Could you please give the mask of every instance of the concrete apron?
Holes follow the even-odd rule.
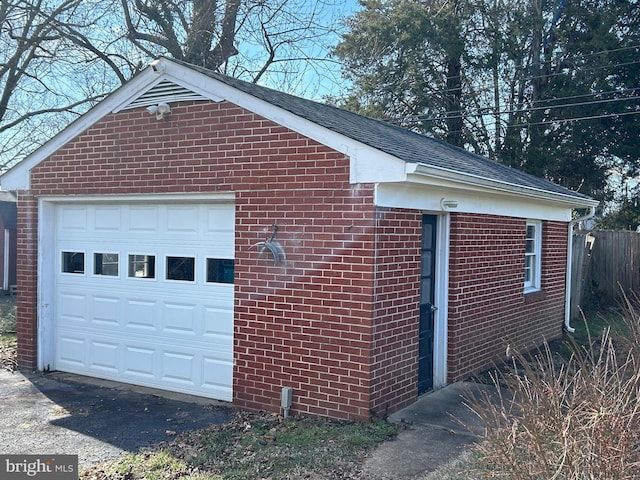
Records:
[[[366,461],[364,467],[364,473],[372,480],[400,480],[438,478],[444,478],[443,474],[428,475],[447,467],[468,452],[483,439],[485,430],[483,422],[477,414],[473,412],[469,405],[474,405],[474,399],[483,400],[485,394],[497,400],[496,387],[467,382],[462,382],[449,385],[436,391],[424,394],[413,404],[389,417],[390,421],[403,424],[395,441],[387,442],[378,447]]]

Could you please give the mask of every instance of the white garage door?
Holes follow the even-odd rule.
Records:
[[[54,369],[230,401],[232,397],[234,206],[227,204],[177,204],[173,205],[141,204],[58,204],[55,209],[55,286],[53,312],[55,329],[54,342]]]

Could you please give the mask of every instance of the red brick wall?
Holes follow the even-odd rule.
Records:
[[[364,420],[370,416],[370,364],[373,231],[370,187],[357,188],[329,179],[327,189],[317,185],[295,185],[274,195],[266,190],[238,192],[236,213],[237,231],[235,336],[236,340],[235,401],[240,405],[256,409],[278,410],[281,387],[290,385],[294,390],[293,413]],[[276,237],[283,245],[287,258],[285,266],[276,266],[270,257],[260,258],[250,245],[269,238],[274,222],[280,226]],[[341,168],[339,175],[347,176]]]
[[[37,291],[37,200],[27,192],[18,192],[17,229],[18,240],[17,245],[17,275],[16,282],[18,290],[17,305],[17,325],[18,363],[21,368],[35,369],[37,364],[37,311],[36,307]]]
[[[142,108],[107,116],[32,171],[32,195],[133,194],[233,191],[236,196],[235,368],[234,375],[234,402],[241,407],[279,411],[281,387],[290,385],[294,390],[292,413],[364,420],[370,418],[371,313],[374,231],[371,185],[349,185],[349,160],[345,156],[231,104],[199,103],[174,104],[170,115],[159,122]],[[20,204],[21,238],[30,238],[21,247],[21,366],[35,367],[35,283],[37,250],[35,240],[37,209],[29,195]],[[274,223],[279,227],[276,237],[286,252],[286,262],[275,266],[272,258],[260,254],[253,245],[270,237]]]
[[[414,401],[417,395],[417,366],[419,319],[422,212],[409,211],[380,208],[377,215],[376,258],[376,279],[374,297],[373,363],[372,380],[372,412],[378,416],[385,416]]]
[[[542,263],[541,292],[524,295],[523,283],[526,225],[526,219],[501,217],[486,215],[452,214],[449,281],[449,325],[448,376],[451,383],[490,366],[493,361],[504,358],[507,344],[514,348],[528,348],[540,344],[544,338],[551,339],[561,335],[564,315],[564,292],[565,286],[567,223],[558,222],[542,222]]]

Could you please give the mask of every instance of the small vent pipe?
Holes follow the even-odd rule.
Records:
[[[281,394],[281,407],[283,408],[283,412],[284,418],[288,418],[290,410],[292,404],[293,390],[291,387],[283,387]]]

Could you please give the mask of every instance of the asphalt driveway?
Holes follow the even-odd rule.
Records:
[[[231,421],[234,413],[230,404],[216,401],[57,372],[48,374],[12,372],[0,369],[0,454],[33,454],[78,455],[80,468],[87,467],[145,447],[172,440],[177,434]],[[395,441],[385,442],[369,454],[361,467],[362,478],[373,480],[425,480],[449,478],[444,472],[484,437],[484,425],[467,405],[469,398],[482,398],[483,393],[495,391],[494,387],[464,382],[450,385],[438,391],[423,395],[412,405],[392,415],[388,420],[403,424]]]
[[[141,448],[172,439],[176,434],[230,421],[232,417],[231,404],[192,397],[60,373],[44,374],[0,371],[0,453],[5,454],[33,454],[78,455],[80,467],[84,467],[116,457],[125,452],[135,452]]]

